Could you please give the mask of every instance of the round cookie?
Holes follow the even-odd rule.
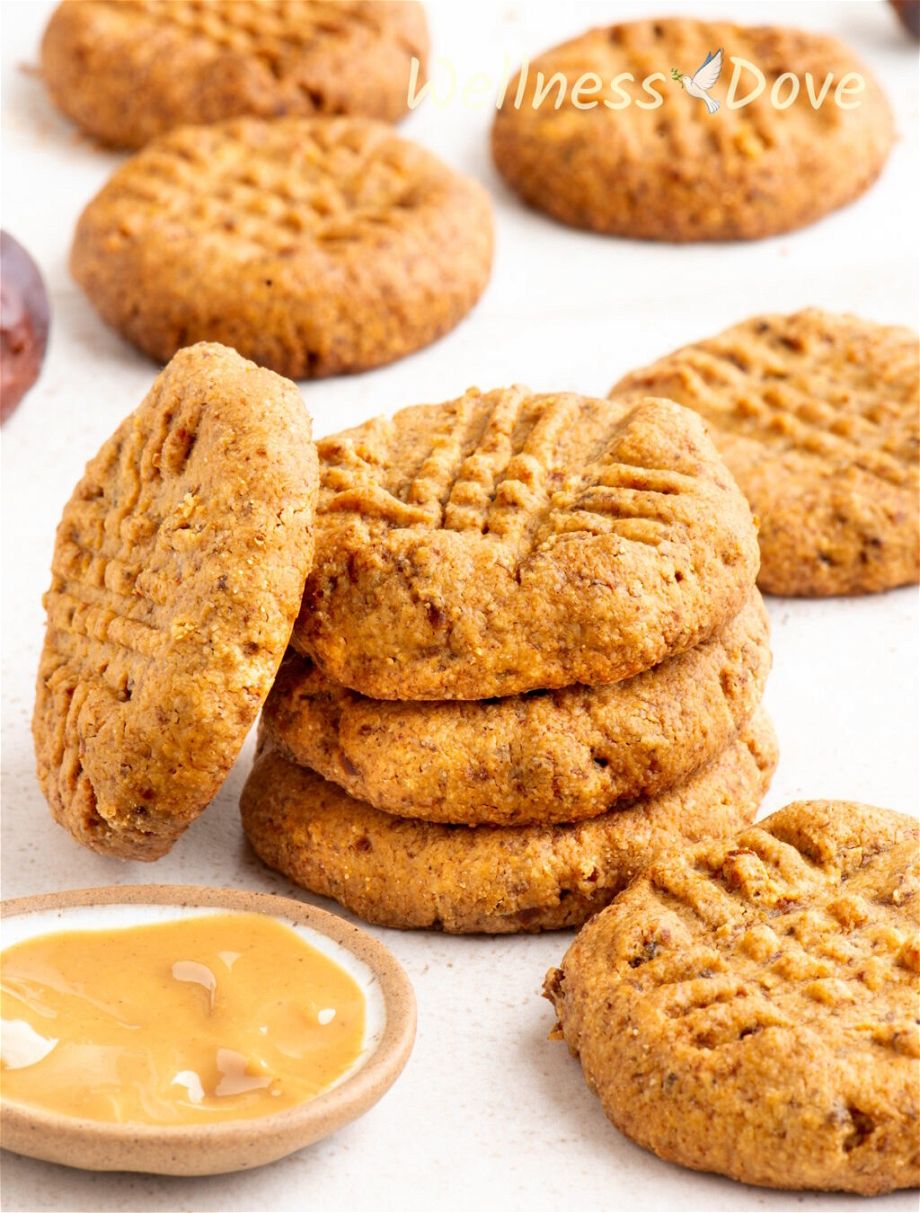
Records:
[[[525,201],[565,224],[616,235],[673,242],[759,238],[807,225],[859,196],[879,175],[894,140],[893,118],[886,97],[870,73],[845,45],[827,35],[782,28],[672,18],[629,22],[592,30],[537,57],[508,85],[492,131],[493,156],[500,173]],[[764,74],[765,88],[757,99],[730,109],[727,98],[735,57],[750,61]],[[711,86],[712,99],[721,104],[716,114],[670,74],[690,76],[722,48],[726,60],[719,80]],[[800,94],[789,108],[774,109],[769,96],[779,77],[781,104],[791,93],[790,71],[799,79]],[[808,94],[807,72],[817,95],[831,72],[832,80],[821,105],[815,108]],[[753,90],[752,74],[745,68],[735,99],[739,102]],[[834,92],[847,76],[854,91],[841,96],[846,108],[837,105]],[[559,106],[560,74],[567,87]],[[862,92],[853,72],[865,82]]]
[[[450,170],[431,153],[369,119],[287,119],[265,122],[247,118],[203,127],[186,127],[162,136],[119,168],[84,211],[78,223],[71,253],[71,271],[101,316],[121,334],[155,359],[166,360],[181,347],[199,340],[221,341],[257,362],[292,378],[313,378],[374,367],[418,350],[453,328],[475,303],[489,279],[492,251],[491,206],[481,185]]]
[[[679,788],[576,825],[507,827],[446,825],[395,817],[350,798],[344,790],[268,748],[259,756],[242,794],[241,807],[244,829],[259,858],[311,892],[334,898],[370,923],[399,928],[439,928],[449,933],[494,933],[532,932],[578,926],[603,906],[662,850],[713,835],[730,834],[753,819],[776,764],[776,746],[772,728],[761,712],[723,754]]]
[[[54,815],[81,843],[107,854],[148,861],[160,857],[213,797],[233,763],[271,685],[290,635],[312,554],[312,524],[318,477],[309,416],[295,386],[216,345],[200,345],[181,351],[158,378],[147,396],[89,463],[66,507],[57,531],[50,588],[45,597],[47,627],[38,676],[33,726],[39,780]]]
[[[621,379],[610,394],[618,399],[640,399],[649,393],[662,395],[697,410],[707,421],[714,440],[758,518],[761,554],[760,587],[768,593],[808,596],[863,593],[883,590],[920,580],[920,539],[917,504],[920,487],[920,349],[917,334],[907,328],[882,325],[812,309],[793,314],[754,317],[714,337],[685,347]]]
[[[695,414],[663,399],[621,404],[568,394],[539,395],[517,386],[484,394],[475,389],[446,404],[415,406],[322,440],[316,559],[293,640],[334,681],[378,699],[479,699],[538,689],[616,682],[703,641],[740,610],[756,577],[758,552],[751,512]]]
[[[917,1137],[920,1042],[917,1015],[920,981],[918,824],[903,815],[840,801],[795,802],[731,839],[710,842],[659,860],[580,933],[559,968],[548,973],[545,994],[554,1003],[562,1034],[615,1125],[635,1141],[668,1161],[767,1187],[845,1190],[871,1195],[920,1183],[920,1151]]]
[[[419,61],[417,86],[424,82],[429,39],[423,6],[410,0],[206,0],[64,0],[53,13],[44,35],[41,50],[43,76],[56,105],[83,129],[108,146],[137,148],[177,125],[211,123],[238,116],[274,117],[353,114],[393,122],[407,113],[412,57]]]
[[[706,642],[630,679],[601,688],[575,687],[485,701],[391,702],[370,699],[330,682],[312,663],[289,652],[263,710],[262,722],[275,746],[294,762],[310,767],[374,807],[404,816],[448,823],[514,825],[575,821],[605,813],[622,799],[658,794],[681,782],[723,750],[759,705],[770,665],[767,615],[756,590],[742,612]]]

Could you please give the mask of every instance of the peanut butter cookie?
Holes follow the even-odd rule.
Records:
[[[151,860],[161,856],[214,795],[229,770],[272,683],[289,637],[311,558],[317,470],[308,414],[294,385],[217,345],[197,345],[178,354],[155,382],[149,394],[92,459],[66,507],[57,532],[33,723],[39,781],[56,818],[84,845],[123,858]]]
[[[164,362],[181,347],[199,340],[221,341],[257,362],[292,378],[319,377],[381,365],[419,349],[454,327],[475,303],[489,279],[492,250],[491,206],[482,186],[452,171],[428,151],[397,136],[389,127],[363,119],[287,119],[269,122],[247,119],[177,130],[157,139],[120,168],[80,216],[71,253],[71,271],[105,321],[146,353]]]
[[[428,37],[423,6],[410,0],[84,0],[63,0],[51,17],[42,42],[42,73],[55,103],[69,117],[103,144],[136,149],[169,129],[186,124],[205,124],[239,116],[272,117],[353,114],[393,122],[407,113],[412,58],[419,60],[418,83],[424,82]]]
[[[776,743],[769,723],[761,712],[734,743],[681,787],[575,825],[505,827],[444,825],[392,816],[353,799],[342,789],[305,768],[296,766],[269,747],[259,757],[242,794],[241,806],[244,828],[256,852],[267,864],[314,893],[334,898],[370,923],[401,928],[439,928],[450,933],[501,933],[528,932],[578,926],[604,905],[663,849],[685,846],[701,837],[728,835],[752,821],[776,764]]]
[[[665,396],[697,410],[709,424],[715,442],[760,521],[761,589],[776,594],[815,596],[879,591],[920,580],[920,534],[918,530],[918,496],[920,489],[920,351],[917,334],[907,328],[879,325],[850,316],[808,310],[793,314],[755,317],[710,339],[690,345],[622,378],[610,394],[618,399],[640,399],[648,393]]]
[[[316,561],[293,640],[298,650],[312,657],[329,679],[379,699],[479,699],[537,689],[616,682],[703,641],[741,609],[757,573],[757,542],[749,509],[695,414],[663,399],[626,405],[567,394],[538,395],[518,386],[484,394],[475,389],[448,404],[415,406],[322,440]]]
[[[659,860],[580,933],[559,968],[547,974],[546,995],[554,1003],[563,1036],[615,1125],[639,1144],[670,1161],[767,1187],[845,1190],[871,1195],[920,1183],[920,1059],[917,1011],[920,994],[919,825],[906,815],[842,802],[795,802],[730,840],[711,841]]]
[[[451,823],[514,825],[575,821],[605,813],[623,799],[658,794],[681,782],[723,750],[760,703],[770,663],[767,616],[757,591],[739,614],[706,642],[630,679],[599,688],[573,687],[485,701],[389,702],[370,699],[330,682],[309,661],[289,652],[263,711],[262,721],[274,745],[295,762],[306,765],[377,808],[404,816]]]
[[[493,155],[499,171],[526,202],[566,224],[622,236],[669,241],[734,240],[759,238],[807,225],[861,195],[880,173],[894,140],[893,120],[887,99],[872,75],[845,45],[829,36],[790,29],[672,18],[636,21],[595,29],[537,56],[507,87],[492,132]],[[742,105],[759,80],[744,66],[732,100],[728,93],[737,60],[750,62],[764,76],[762,94]],[[692,82],[698,70],[710,65],[704,93]]]

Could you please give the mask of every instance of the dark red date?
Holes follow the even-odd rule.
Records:
[[[0,235],[0,420],[5,420],[38,378],[46,350],[50,318],[49,302],[42,277],[33,259],[13,237],[4,231]]]
[[[916,39],[920,39],[920,0],[891,0],[892,6],[905,29]]]

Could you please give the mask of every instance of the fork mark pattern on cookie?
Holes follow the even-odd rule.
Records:
[[[786,29],[672,18],[635,21],[590,31],[547,51],[531,62],[529,71],[513,79],[493,125],[493,154],[497,167],[524,200],[565,223],[607,233],[670,241],[754,239],[803,226],[863,192],[879,172],[895,136],[889,107],[877,83],[845,47],[832,38]],[[749,57],[765,75],[764,94],[736,107],[722,104],[716,117],[682,94],[682,85],[664,81],[662,66],[668,61],[690,71],[716,47],[731,47],[734,57]],[[827,96],[821,103],[782,113],[771,104],[770,89],[792,68],[817,80],[840,77],[849,67],[862,72],[867,92],[857,113],[840,108]],[[585,105],[576,88],[543,89],[538,80],[571,82],[593,76],[602,81],[630,81],[619,97]],[[652,104],[635,82],[654,83]],[[721,79],[717,94],[722,101],[727,79]],[[554,102],[540,103],[537,90]]]
[[[253,55],[263,60],[276,78],[284,76],[286,62],[293,55],[311,48],[318,36],[344,37],[350,24],[362,25],[376,33],[381,28],[371,20],[369,9],[332,3],[298,6],[296,21],[291,19],[291,5],[283,0],[229,0],[171,0],[167,5],[155,0],[119,0],[118,7],[126,18],[136,17],[139,23],[146,23],[153,27],[171,27],[208,43],[218,52],[232,52]]]
[[[330,119],[326,127],[313,123],[307,136],[302,128],[282,122],[270,128],[262,127],[258,141],[250,134],[256,128],[246,120],[222,124],[219,135],[202,128],[171,133],[134,163],[132,174],[120,188],[123,201],[137,203],[142,214],[155,205],[163,225],[181,224],[234,249],[240,258],[289,257],[307,241],[337,244],[378,239],[382,231],[411,228],[413,212],[424,205],[429,184],[421,160],[410,143],[393,138],[387,129]],[[131,236],[132,220],[126,218],[121,239]]]
[[[633,541],[657,545],[668,527],[690,525],[700,507],[701,483],[697,477],[671,469],[646,467],[618,449],[617,437],[624,410],[613,410],[596,458],[579,474],[569,474],[560,463],[560,445],[581,422],[584,401],[574,396],[534,397],[517,388],[483,397],[474,392],[463,398],[435,436],[413,479],[395,489],[387,483],[389,464],[362,451],[350,438],[319,444],[324,466],[320,514],[359,513],[396,527],[413,526],[492,535],[523,556],[551,532],[616,532]]]
[[[810,855],[807,836],[782,838],[782,820],[774,832],[754,826],[734,844],[654,868],[650,875],[650,888],[661,908],[656,923],[649,919],[648,938],[633,963],[669,1017],[686,1019],[688,1036],[699,1048],[715,1049],[769,1026],[789,1026],[812,1018],[831,1005],[855,1040],[908,1056],[920,1056],[918,1025],[905,1016],[895,1022],[873,1017],[871,998],[886,986],[905,986],[917,971],[911,943],[884,908],[893,904],[883,873],[887,855],[896,846],[909,858],[910,840],[894,840],[853,848],[854,855]],[[901,908],[916,897],[916,880],[899,882]],[[701,932],[711,933],[712,947],[695,945]]]
[[[791,317],[755,319],[720,336],[677,351],[651,367],[626,376],[613,391],[627,397],[656,390],[666,394],[669,385],[678,389],[678,398],[691,405],[721,431],[766,445],[775,454],[791,449],[819,462],[830,458],[841,469],[855,468],[901,489],[916,481],[917,446],[916,403],[919,394],[916,337],[906,329],[877,327],[876,340],[884,342],[884,349],[866,357],[867,335],[842,317],[830,328],[817,312],[806,311]],[[835,355],[843,359],[844,370],[827,366]]]
[[[910,817],[863,805],[821,801],[794,803],[727,840],[709,841],[658,860],[586,926],[544,985],[557,1010],[558,1027],[618,1129],[668,1161],[769,1187],[854,1191],[868,1195],[914,1186],[920,1177],[916,1132],[920,1042],[917,1006],[920,995],[920,825]]]
[[[83,842],[126,857],[156,858],[206,804],[234,758],[289,636],[311,550],[311,536],[297,521],[312,507],[316,470],[306,417],[297,389],[218,346],[193,346],[176,357],[144,400],[92,459],[63,512],[55,544],[51,585],[45,597],[47,629],[40,663],[33,725],[40,782],[56,817]],[[277,439],[271,425],[288,427],[292,448],[268,449]],[[278,483],[263,478],[269,464]]]
[[[294,637],[294,647],[312,657],[330,678],[374,698],[463,699],[583,683],[597,686],[638,672],[710,635],[740,606],[756,573],[756,538],[749,510],[695,415],[662,398],[623,403],[566,394],[535,394],[517,387],[482,393],[474,388],[458,401],[411,407],[320,443],[321,487],[317,521],[317,556]],[[375,544],[376,558],[366,559],[369,539]],[[540,673],[531,659],[540,650]],[[397,686],[397,661],[404,671]]]

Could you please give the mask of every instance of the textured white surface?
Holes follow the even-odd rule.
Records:
[[[552,1012],[538,995],[543,975],[567,947],[568,935],[490,940],[375,931],[399,957],[417,987],[420,1037],[405,1074],[378,1107],[339,1135],[267,1169],[237,1176],[187,1181],[85,1174],[5,1155],[1,1206],[7,1210],[630,1210],[866,1209],[858,1198],[765,1192],[667,1166],[632,1145],[609,1126],[564,1046],[546,1042]],[[919,195],[916,56],[883,0],[728,4],[663,0],[659,11],[790,23],[833,31],[853,44],[890,90],[902,137],[879,184],[855,205],[800,233],[751,245],[679,247],[631,243],[570,231],[519,207],[492,170],[488,155],[489,111],[422,106],[402,128],[487,184],[495,198],[498,247],[493,281],[479,307],[459,329],[425,352],[372,374],[303,386],[319,435],[405,404],[448,399],[473,383],[485,388],[514,381],[601,394],[627,369],[757,311],[816,305],[890,322],[917,322],[917,226],[907,221]],[[220,884],[289,893],[292,887],[260,866],[243,845],[235,804],[249,759],[248,747],[215,804],[157,867],[121,863],[84,852],[52,823],[35,781],[29,727],[34,674],[43,626],[40,607],[58,514],[86,460],[149,387],[155,368],[104,328],[67,276],[66,255],[75,217],[120,158],[94,149],[51,109],[38,80],[20,66],[35,64],[40,33],[51,5],[43,0],[3,0],[3,224],[37,256],[52,292],[54,315],[50,352],[42,379],[4,429],[3,536],[3,895],[99,884],[150,881]],[[918,608],[913,590],[860,600],[817,602],[770,601],[775,662],[767,696],[780,736],[783,757],[764,812],[801,797],[842,797],[917,812]],[[650,12],[649,3],[447,3],[430,4],[435,55],[449,56],[460,75],[493,72],[592,24]],[[914,1209],[916,1195],[900,1194],[872,1202],[872,1209]]]

